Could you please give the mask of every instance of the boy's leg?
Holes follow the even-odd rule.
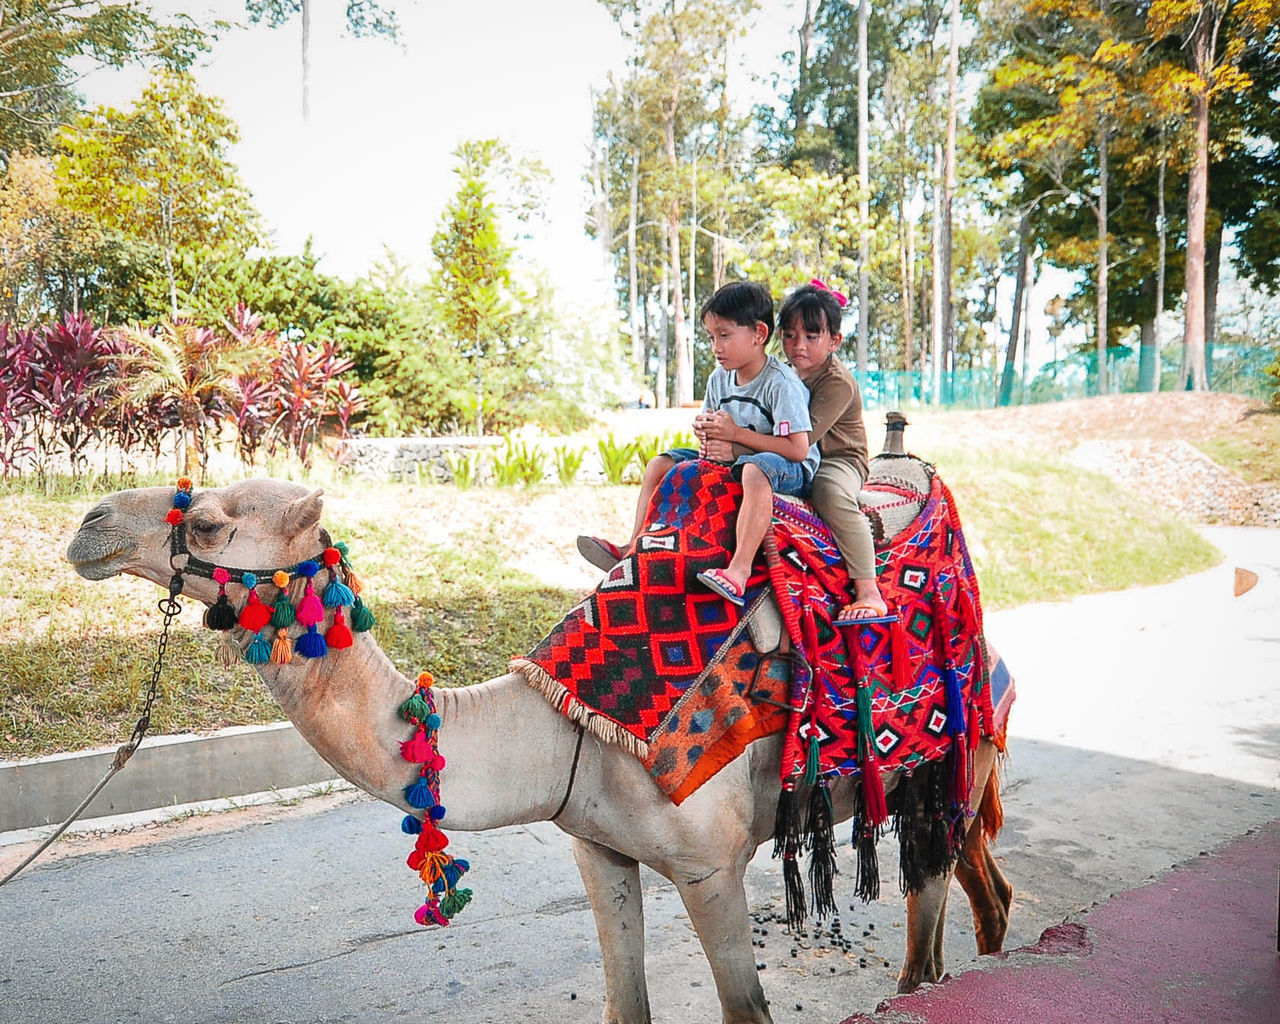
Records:
[[[723,571],[737,586],[740,592],[744,592],[755,559],[772,519],[773,488],[767,475],[755,463],[747,462],[742,468],[743,497],[736,524],[736,547],[730,563]]]
[[[853,582],[853,601],[840,610],[839,618],[865,618],[885,615],[888,609],[879,591],[875,576],[874,545],[869,524],[856,499],[864,481],[856,466],[850,461],[834,459],[820,463],[812,485],[811,500],[820,516],[827,524],[845,560],[846,567]]]

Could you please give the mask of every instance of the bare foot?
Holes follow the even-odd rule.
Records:
[[[881,595],[874,579],[859,579],[854,581],[854,600],[841,608],[837,618],[841,620],[860,620],[881,617],[888,615],[887,604]]]

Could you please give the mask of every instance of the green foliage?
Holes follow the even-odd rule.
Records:
[[[468,490],[479,482],[482,464],[483,453],[477,450],[467,451],[450,450],[444,455],[454,484],[460,490]]]
[[[556,445],[553,451],[554,463],[558,480],[564,486],[571,486],[575,481],[583,463],[586,453],[586,449],[567,445]]]
[[[618,443],[611,431],[606,438],[597,440],[597,446],[606,480],[611,484],[620,484],[635,455],[635,447],[633,442]]]
[[[504,439],[503,453],[494,459],[494,482],[499,486],[512,486],[520,482],[527,487],[532,486],[542,481],[545,471],[548,454],[538,446],[508,437]]]
[[[655,455],[667,448],[661,435],[640,435],[632,440],[633,456],[633,461],[638,467],[641,473]]]
[[[161,71],[155,75],[131,110],[121,112],[105,106],[80,116],[59,134],[56,173],[62,201],[70,211],[94,223],[101,231],[151,246],[162,255],[164,278],[143,285],[155,313],[167,308],[172,318],[178,315],[180,291],[188,294],[199,271],[183,273],[182,257],[197,269],[216,263],[220,254],[242,254],[259,240],[258,215],[230,157],[230,149],[239,139],[239,129],[223,110],[221,101],[201,94],[190,74]]]

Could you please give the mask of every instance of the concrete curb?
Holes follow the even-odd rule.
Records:
[[[147,738],[127,763],[84,810],[82,818],[95,818],[162,809],[334,781],[338,774],[305,743],[289,721],[264,726],[232,727],[207,735],[172,735]],[[117,748],[113,747],[15,762],[0,762],[0,834],[63,822],[108,771]]]

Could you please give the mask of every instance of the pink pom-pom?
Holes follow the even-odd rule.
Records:
[[[440,910],[437,901],[433,900],[420,906],[415,912],[414,919],[421,926],[437,925],[443,927],[447,927],[449,923]]]
[[[230,575],[227,569],[222,567],[218,567],[213,570],[212,577],[214,581],[221,585],[228,583],[230,579]]]
[[[429,767],[433,770],[438,772],[444,768],[446,764],[445,758],[437,752],[434,755],[428,763]]]

